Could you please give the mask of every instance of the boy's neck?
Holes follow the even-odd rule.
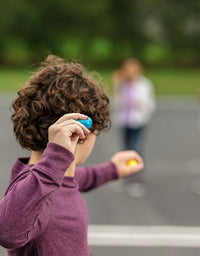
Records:
[[[31,154],[28,164],[37,164],[41,159],[43,151],[31,151]],[[74,160],[72,163],[66,171],[65,174],[66,177],[74,177],[76,164]]]
[[[31,151],[31,156],[30,156],[28,164],[36,164],[40,161],[43,151]]]
[[[76,164],[74,160],[66,171],[64,176],[69,177],[74,177],[75,173],[75,170]]]

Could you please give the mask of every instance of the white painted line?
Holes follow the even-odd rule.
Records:
[[[110,246],[141,247],[200,247],[200,227],[191,227],[169,226],[124,226],[102,225],[89,225],[89,231],[88,238],[90,246]]]

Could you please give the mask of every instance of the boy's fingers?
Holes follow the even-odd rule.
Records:
[[[80,137],[78,136],[76,136],[73,140],[72,142],[73,150],[75,150],[76,146],[77,145],[79,140],[80,140]]]
[[[127,161],[134,159],[135,159],[139,162],[137,163],[143,163],[143,160],[140,155],[139,155],[134,151],[124,151],[124,159]]]
[[[82,119],[86,120],[88,117],[85,115],[78,113],[71,113],[69,114],[65,114],[54,123],[57,124],[64,122],[62,121],[64,121],[72,119],[76,120],[78,119]]]
[[[143,159],[137,154],[137,156],[136,154],[134,159],[136,159],[139,163],[143,163]]]
[[[76,125],[80,127],[83,131],[85,134],[89,134],[90,132],[83,124],[79,122],[72,119],[71,120],[63,121],[63,122],[58,124],[57,127],[66,127],[70,125]]]
[[[137,165],[131,166],[126,166],[126,169],[128,173],[129,174],[140,171],[141,170],[144,168],[144,164],[142,163],[138,163]]]
[[[80,139],[85,139],[85,135],[82,129],[79,125],[75,124],[70,124],[72,125],[68,125],[68,132],[70,132],[70,138],[73,134],[77,134]]]

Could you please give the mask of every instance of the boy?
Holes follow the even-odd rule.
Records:
[[[97,83],[91,78],[79,64],[67,63],[55,56],[49,56],[42,67],[32,75],[25,88],[21,89],[13,103],[14,112],[12,116],[16,138],[22,147],[32,150],[30,158],[18,158],[13,167],[9,186],[0,204],[0,244],[8,249],[8,256],[36,256],[87,256],[91,254],[87,241],[87,233],[88,219],[86,205],[79,191],[88,191],[116,178],[126,176],[143,168],[142,159],[133,151],[126,151],[115,154],[110,161],[102,165],[82,168],[75,168],[86,160],[91,152],[95,142],[96,136],[101,131],[109,127],[110,122],[109,113],[109,100]],[[88,115],[92,118],[93,124],[90,131],[76,119],[87,119]],[[127,161],[134,158],[138,161],[138,165],[134,167],[127,166]]]

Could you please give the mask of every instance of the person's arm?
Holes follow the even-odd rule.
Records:
[[[134,151],[128,150],[130,151],[122,151],[115,154],[113,156],[110,161],[100,165],[87,167],[77,168],[75,172],[75,178],[79,185],[79,190],[83,192],[86,191],[96,188],[110,181],[120,178],[122,178],[129,175],[137,172],[144,168],[144,164],[142,158]],[[134,159],[137,161],[137,165],[133,166],[128,166],[127,161]]]
[[[124,81],[123,72],[122,70],[117,70],[113,73],[112,77],[113,79],[113,90],[114,96],[113,94],[114,98],[114,104],[117,105],[121,104],[121,94],[120,96],[121,91],[120,87],[121,87]]]
[[[70,151],[63,147],[54,143],[48,143],[47,147],[43,153],[41,160],[20,176],[18,179],[11,183],[5,194],[4,198],[0,202],[0,245],[1,245],[7,248],[16,248],[24,246],[29,241],[43,232],[48,222],[50,210],[51,206],[49,202],[49,197],[61,186],[64,176],[65,171],[70,165],[74,158],[72,153]]]
[[[148,113],[152,113],[155,112],[156,108],[156,101],[155,96],[154,87],[151,81],[145,78],[144,78],[141,85],[142,86],[140,102],[140,106],[144,111],[148,111]]]
[[[116,168],[114,164],[110,161],[103,164],[85,167],[80,167],[76,168],[75,175],[75,179],[78,183],[79,187],[79,190],[83,192],[86,191],[96,188],[110,181],[118,178],[118,173]]]
[[[148,105],[149,109],[152,113],[155,112],[156,108],[156,102],[154,88],[153,83],[151,81],[147,80],[148,81],[147,84],[147,93]]]

